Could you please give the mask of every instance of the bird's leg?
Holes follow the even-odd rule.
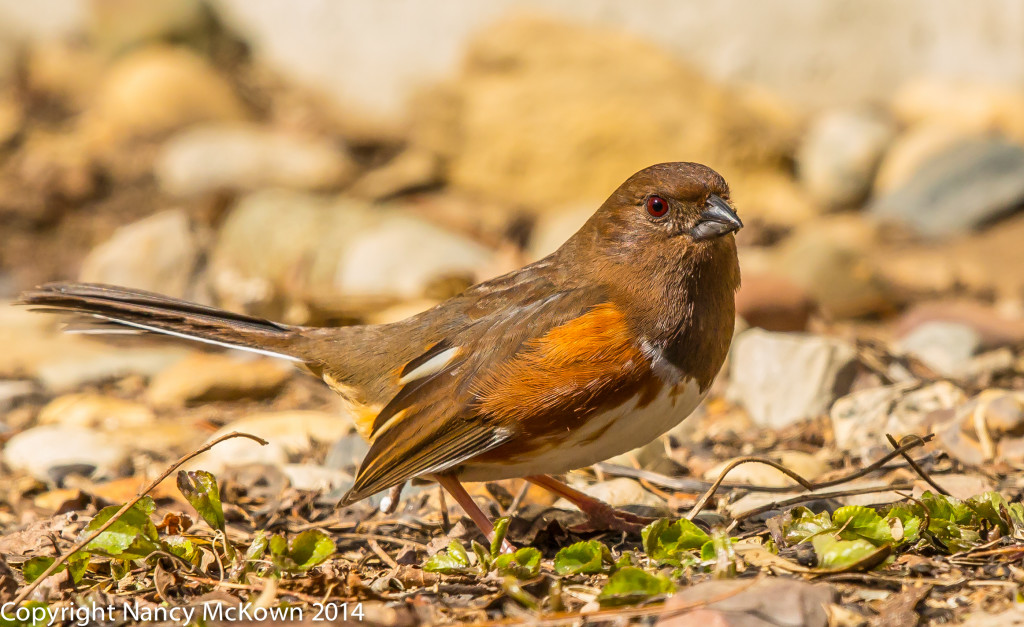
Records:
[[[487,516],[480,508],[455,476],[438,474],[433,477],[455,500],[469,516],[484,535],[488,541],[493,541],[494,535],[494,529],[493,525]],[[515,552],[515,548],[507,539],[503,539],[502,552],[507,553]]]
[[[398,484],[389,489],[388,494],[383,497],[379,506],[379,511],[385,515],[392,515],[397,509],[399,504],[402,491],[405,485],[405,482]]]
[[[574,504],[588,517],[589,521],[578,530],[610,530],[636,533],[656,519],[649,518],[637,515],[617,509],[602,501],[581,492],[550,476],[545,475],[525,476],[526,480],[557,495],[562,497]]]

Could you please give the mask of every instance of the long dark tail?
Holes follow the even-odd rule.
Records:
[[[301,328],[276,323],[268,320],[184,301],[153,293],[100,284],[66,283],[51,283],[21,294],[19,303],[42,311],[84,314],[137,329],[300,361],[306,361],[301,352],[304,343],[300,339]]]

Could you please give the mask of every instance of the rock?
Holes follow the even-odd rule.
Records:
[[[112,284],[160,293],[179,298],[194,297],[193,284],[202,252],[200,237],[195,233],[185,212],[177,209],[160,212],[118,229],[108,240],[92,250],[82,263],[79,279],[84,282]]]
[[[831,220],[814,222],[799,229],[780,244],[772,254],[772,271],[787,278],[807,292],[827,315],[836,318],[846,318],[888,312],[892,307],[893,296],[870,260],[868,253],[876,244],[874,230],[857,216],[837,216]]]
[[[896,324],[896,336],[904,337],[922,325],[931,322],[948,322],[968,326],[980,336],[981,346],[988,348],[1015,344],[1024,341],[1024,319],[1007,317],[993,307],[972,301],[946,301],[918,302],[903,313]]]
[[[324,461],[324,467],[345,471],[353,476],[369,449],[369,444],[357,433],[349,433],[336,441],[329,450]]]
[[[157,407],[173,407],[210,401],[265,398],[274,394],[287,382],[293,371],[293,367],[271,359],[242,360],[228,355],[196,353],[164,370],[154,377],[146,392],[146,401]]]
[[[353,429],[351,419],[343,415],[317,411],[287,411],[256,413],[230,423],[215,432],[207,441],[212,441],[229,433],[238,432],[252,434],[267,440],[269,444],[265,447],[247,438],[236,438],[225,441],[197,457],[187,465],[192,469],[203,469],[216,473],[230,466],[243,466],[249,464],[265,464],[284,468],[288,461],[308,453],[314,442],[335,442]]]
[[[90,31],[92,42],[110,54],[115,54],[134,46],[156,40],[195,40],[211,23],[203,0],[93,0],[90,4]]]
[[[24,113],[18,102],[12,98],[4,97],[0,97],[0,151],[23,130]]]
[[[742,284],[736,296],[737,313],[751,326],[771,331],[801,331],[806,330],[809,319],[815,308],[815,301],[806,291],[785,277],[768,274],[756,274],[744,273]]]
[[[375,200],[387,199],[405,193],[433,186],[440,182],[442,173],[441,163],[437,155],[431,152],[413,147],[402,152],[386,164],[368,172],[358,179],[347,192],[353,196]]]
[[[956,409],[955,416],[948,426],[939,432],[939,440],[950,453],[965,464],[978,465],[997,459],[1012,464],[1019,463],[1024,456],[1024,391],[989,389],[982,392]]]
[[[279,187],[303,190],[319,190],[339,187],[353,177],[355,165],[343,147],[325,139],[303,136],[265,129],[255,125],[225,124],[192,128],[184,131],[163,144],[155,165],[155,174],[162,188],[170,194],[185,196],[228,190],[248,191],[266,187]]]
[[[980,334],[969,326],[953,322],[933,321],[920,324],[898,342],[898,350],[916,357],[937,373],[946,377],[955,377],[964,373],[969,366],[971,357],[979,349],[981,342]]]
[[[10,439],[3,448],[3,461],[12,469],[25,472],[42,481],[50,483],[60,483],[65,476],[71,472],[93,476],[117,475],[127,460],[128,450],[113,442],[103,433],[76,426],[56,425],[43,425],[21,432]]]
[[[24,380],[0,380],[0,413],[5,412],[16,405],[22,400],[36,394],[37,390],[33,382]]]
[[[965,500],[996,489],[990,480],[976,474],[948,473],[933,478],[955,498]],[[919,499],[925,491],[934,492],[934,488],[922,480],[918,480],[915,484],[912,494],[912,498]]]
[[[993,131],[1018,141],[1024,141],[1024,93],[1017,86],[1001,85],[976,81],[959,81],[925,78],[909,82],[899,89],[893,98],[891,108],[896,117],[907,125],[930,124],[976,135],[989,134]]]
[[[51,40],[30,46],[26,61],[26,80],[31,93],[65,103],[70,108],[80,111],[88,107],[95,97],[96,86],[101,80],[105,67],[105,59],[92,47],[79,42],[60,40]]]
[[[594,206],[589,205],[566,206],[554,211],[541,213],[537,218],[531,232],[527,254],[531,261],[538,260],[555,251],[582,227],[595,211]]]
[[[837,447],[863,459],[869,459],[881,452],[888,452],[891,448],[884,435],[888,433],[897,438],[912,434],[925,435],[931,432],[934,426],[946,424],[952,420],[954,409],[966,401],[966,395],[957,387],[946,380],[923,386],[916,382],[908,382],[887,386],[864,389],[847,395],[837,400],[830,409],[830,417]]]
[[[614,507],[622,507],[632,505],[639,505],[668,511],[666,505],[662,499],[647,491],[636,481],[628,478],[621,477],[594,484],[577,486],[580,491],[590,496],[603,501]],[[574,506],[564,499],[561,499],[555,503],[555,508],[566,509],[573,509]]]
[[[38,418],[39,424],[52,424],[110,431],[134,427],[143,427],[152,423],[155,417],[151,409],[142,404],[118,398],[91,393],[78,393],[61,396],[48,403],[40,412]]]
[[[839,208],[857,205],[865,198],[870,190],[876,168],[894,132],[893,125],[878,114],[864,111],[840,110],[826,113],[814,120],[804,137],[796,156],[799,179],[812,197],[826,206]]]
[[[1024,148],[1001,139],[978,138],[957,142],[927,160],[904,185],[875,200],[868,209],[877,220],[903,223],[924,237],[939,238],[970,230],[1009,214],[1024,203]]]
[[[729,472],[725,480],[726,484],[743,484],[766,487],[782,487],[799,486],[797,482],[773,467],[757,463],[746,463],[738,466]],[[771,455],[771,458],[809,481],[814,481],[829,470],[829,466],[818,457],[799,451],[779,451]],[[716,481],[722,473],[734,460],[729,459],[703,472],[703,478],[707,481]]]
[[[433,103],[418,106],[413,143],[450,158],[449,180],[457,188],[542,210],[570,203],[600,201],[626,177],[649,164],[681,158],[715,165],[727,177],[740,169],[778,163],[790,150],[795,137],[796,123],[781,107],[763,97],[724,88],[645,41],[615,31],[592,28],[564,22],[524,17],[504,20],[482,31],[469,47],[463,73],[449,89],[438,91]]]
[[[727,392],[728,398],[744,406],[756,424],[777,429],[800,420],[814,417],[825,412],[836,397],[848,390],[853,380],[856,352],[853,347],[837,339],[805,334],[774,333],[757,329],[749,329],[735,338],[729,359],[729,382]]]
[[[818,216],[820,212],[818,205],[811,199],[807,191],[790,176],[781,173],[776,169],[769,169],[731,177],[729,182],[734,204],[738,207],[744,221],[783,227],[797,227]]]
[[[90,123],[95,125],[96,132],[110,135],[117,139],[148,136],[174,130],[192,124],[203,122],[240,120],[246,116],[244,107],[234,94],[230,85],[211,68],[202,58],[183,48],[151,47],[132,52],[123,57],[112,66],[99,87]]]
[[[879,164],[874,184],[875,195],[880,195],[895,190],[908,182],[923,164],[952,145],[965,138],[965,132],[945,125],[925,123],[908,129],[895,138]]]
[[[665,604],[663,617],[656,623],[660,627],[780,627],[800,626],[805,627],[825,627],[830,624],[828,607],[839,600],[838,592],[829,584],[817,584],[789,578],[765,578],[754,582],[743,580],[724,580],[708,581],[687,587],[669,599]]]
[[[288,478],[292,487],[298,490],[329,492],[350,487],[353,482],[351,476],[341,471],[313,464],[285,464],[282,469],[284,473]]]

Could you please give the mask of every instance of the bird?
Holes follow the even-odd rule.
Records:
[[[475,285],[428,310],[394,323],[335,327],[294,326],[137,290],[90,283],[50,283],[23,293],[18,302],[43,311],[92,315],[108,323],[284,358],[299,363],[337,392],[370,447],[341,506],[389,489],[394,492],[412,478],[431,478],[450,494],[487,538],[493,537],[493,523],[466,491],[462,482],[523,478],[574,503],[596,528],[636,532],[648,520],[608,505],[554,478],[650,443],[685,419],[706,396],[727,355],[733,335],[740,272],[734,233],[744,226],[730,202],[730,190],[722,176],[707,166],[691,162],[668,162],[644,168],[623,182],[576,233],[552,254],[519,269]]]

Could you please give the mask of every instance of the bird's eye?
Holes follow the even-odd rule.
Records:
[[[646,202],[646,207],[647,211],[652,217],[659,218],[667,214],[669,207],[668,202],[660,196],[650,196]]]

